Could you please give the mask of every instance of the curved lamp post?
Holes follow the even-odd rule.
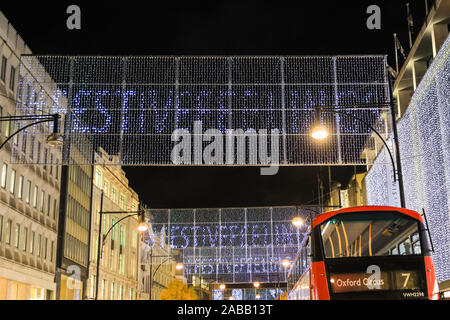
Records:
[[[353,119],[365,125],[370,129],[380,138],[387,150],[392,164],[393,170],[393,174],[394,182],[398,181],[400,194],[400,199],[401,207],[404,208],[405,206],[405,199],[404,192],[403,181],[400,163],[400,160],[397,156],[397,166],[393,156],[387,143],[380,133],[368,122],[358,117],[348,113],[334,109],[319,107],[317,108],[315,123],[310,132],[312,138],[314,139],[321,140],[326,139],[329,135],[327,128],[320,124],[321,113],[323,112],[339,114]],[[393,139],[398,139],[395,135]],[[395,145],[398,145],[397,141]]]
[[[61,116],[58,114],[51,114],[47,115],[38,115],[16,116],[10,116],[0,117],[0,121],[9,121],[7,122],[16,121],[34,121],[31,123],[26,125],[18,130],[12,134],[0,145],[0,149],[10,140],[16,135],[26,129],[37,124],[42,123],[49,122],[53,122],[53,131],[47,138],[47,143],[52,146],[60,146],[64,143],[62,134],[59,131],[59,120]]]
[[[153,264],[152,262],[153,258],[163,257],[167,258],[160,263],[159,263],[155,270],[150,269],[150,283],[149,296],[149,300],[152,300],[152,296],[153,279],[159,269],[163,264],[172,259],[176,260],[174,259],[173,255],[166,256],[168,255],[163,255],[153,256],[152,253],[153,250],[151,248],[150,261],[150,266],[154,265]],[[176,263],[175,267],[177,271],[180,271],[184,269],[184,264],[182,263]]]

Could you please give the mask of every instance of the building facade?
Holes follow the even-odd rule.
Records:
[[[60,152],[51,148],[46,142],[46,137],[50,133],[49,126],[44,123],[36,125],[15,136],[0,151],[0,296],[0,300],[56,299],[55,266],[60,187],[61,177],[60,166],[55,165],[60,161]],[[19,67],[21,54],[31,54],[31,50],[0,11],[0,116],[16,115],[16,104],[20,103],[26,108],[32,109],[38,114],[47,113],[52,103],[39,94],[41,88],[35,86],[21,87],[21,80],[26,70]],[[19,124],[2,121],[0,125],[0,141],[2,142],[19,129]],[[25,165],[16,160],[24,157],[32,157],[32,163],[40,163],[39,159],[45,159],[46,165],[32,164]]]
[[[178,258],[174,256],[174,252],[168,251],[168,245],[163,243],[165,236],[158,236],[152,232],[153,228],[150,227],[148,232],[141,238],[140,244],[139,289],[139,300],[159,300],[162,292],[168,285],[172,281],[177,279],[186,283],[186,280],[183,276],[183,270],[177,271],[175,267]]]
[[[105,239],[100,260],[100,272],[98,284],[98,300],[134,300],[138,298],[138,264],[140,237],[138,230],[138,216],[133,216],[120,220],[128,215],[135,214],[139,209],[139,199],[137,194],[129,185],[125,173],[120,166],[95,165],[93,180],[93,202],[92,211],[89,271],[89,281],[87,287],[87,298],[95,300],[97,276],[98,235],[100,222],[100,211],[104,212],[102,224],[102,233],[103,237],[111,230]],[[99,163],[107,163],[110,157],[101,147],[94,157],[99,157]],[[112,211],[124,213],[112,214],[105,214]],[[103,194],[103,204],[101,205],[102,192]]]
[[[450,90],[450,39],[449,35],[450,23],[450,2],[436,0],[430,10],[423,25],[410,48],[409,53],[396,78],[393,88],[393,95],[396,102],[396,113],[399,143],[399,152],[401,163],[406,207],[426,214],[434,246],[433,258],[441,291],[450,287],[450,129]],[[392,185],[392,166],[382,164],[389,163],[384,147],[379,147],[372,156],[376,158],[365,179],[368,205],[388,205],[399,206],[398,189],[397,184]]]

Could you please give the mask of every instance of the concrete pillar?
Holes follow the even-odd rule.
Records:
[[[411,98],[413,94],[413,90],[411,89],[407,89],[405,90],[399,90],[396,92],[397,106],[397,110],[396,115],[397,119],[401,117],[404,113],[408,106],[411,100]]]
[[[422,78],[425,74],[427,70],[427,66],[426,61],[422,60],[417,60],[413,62],[412,74],[413,78],[413,90],[415,91],[420,82]]]
[[[442,45],[445,41],[448,35],[448,28],[447,24],[434,24],[432,27],[431,34],[432,46],[433,54],[433,58],[436,56],[440,49]]]

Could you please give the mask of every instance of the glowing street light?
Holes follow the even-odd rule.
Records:
[[[322,140],[326,139],[329,135],[329,131],[328,130],[325,126],[321,125],[316,125],[311,129],[310,134],[312,138],[318,140]]]
[[[220,290],[223,291],[226,289],[226,285],[224,284],[220,284],[219,287]]]
[[[302,226],[303,224],[303,219],[299,217],[296,217],[292,219],[292,224],[296,227],[298,228]]]
[[[259,288],[260,286],[260,282],[256,281],[253,283],[253,285],[255,288]]]
[[[144,232],[148,230],[149,229],[149,225],[145,222],[140,222],[137,229],[140,232]]]
[[[258,301],[261,297],[261,295],[260,294],[256,294],[255,297]]]
[[[184,264],[182,263],[177,263],[175,267],[176,270],[179,271],[180,271],[184,269]]]
[[[291,263],[289,259],[283,259],[281,262],[282,266],[287,269],[288,268],[290,267]]]

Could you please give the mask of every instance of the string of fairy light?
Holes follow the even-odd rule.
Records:
[[[19,84],[21,97],[16,113],[25,114],[62,112],[66,115],[66,135],[72,143],[88,140],[112,155],[117,155],[117,165],[174,165],[171,155],[174,145],[173,133],[178,129],[188,131],[192,136],[194,122],[201,122],[204,131],[213,130],[224,135],[230,130],[254,131],[267,145],[272,145],[277,131],[279,165],[299,165],[330,164],[351,165],[366,164],[366,160],[360,154],[372,132],[364,123],[330,113],[324,113],[321,121],[327,124],[332,134],[328,143],[317,144],[309,138],[309,131],[314,121],[315,107],[320,106],[342,108],[371,124],[381,132],[390,132],[390,124],[382,119],[389,109],[388,87],[384,56],[269,57],[194,57],[112,56],[59,56],[31,55],[22,57]],[[235,146],[229,150],[246,156],[234,160],[233,165],[249,165],[252,151],[245,145]],[[64,157],[80,163],[90,161],[72,154]],[[192,158],[200,158],[204,149],[192,150]],[[216,164],[230,164],[220,158]],[[206,146],[209,140],[204,138],[202,147]],[[31,134],[42,134],[37,129]]]
[[[433,258],[437,277],[440,282],[450,279],[450,142],[450,58],[450,38],[448,38],[421,81],[415,92],[407,109],[398,122],[398,128],[399,142],[406,201],[406,207],[421,213],[424,208],[427,217],[434,246]],[[387,166],[379,165],[386,153],[382,151],[367,175],[366,182],[368,204],[399,206],[395,198],[390,193],[389,181],[386,177]]]

